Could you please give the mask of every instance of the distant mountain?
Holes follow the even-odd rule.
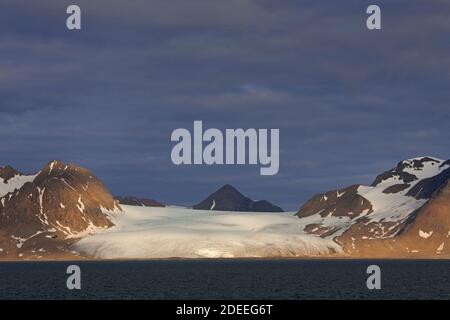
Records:
[[[4,167],[0,167],[0,183],[2,183],[7,184],[8,180],[16,176],[20,176],[22,174],[10,166],[8,165]]]
[[[146,198],[139,198],[132,196],[114,196],[115,200],[119,201],[120,204],[125,205],[137,206],[148,207],[165,207],[165,205],[155,200]]]
[[[120,212],[121,208],[100,180],[93,175],[90,171],[72,164],[66,165],[59,161],[52,161],[36,174],[27,176],[22,174],[10,167],[0,168],[0,236],[0,255],[27,257],[50,257],[57,253],[59,255],[63,254],[72,255],[67,249],[70,239],[76,239],[104,229],[110,228],[113,224],[105,212]]]
[[[199,203],[193,206],[194,209],[205,210],[233,211],[254,212],[284,212],[281,208],[265,200],[254,201],[246,197],[235,188],[228,184],[226,184],[205,199]]]
[[[450,160],[445,161],[429,157],[423,157],[402,161],[394,168],[378,175],[370,186],[357,185],[316,195],[304,204],[297,213],[297,216],[305,221],[304,231],[326,238],[332,238],[343,247],[346,252],[354,256],[376,257],[393,256],[399,257],[436,256],[450,254]]]

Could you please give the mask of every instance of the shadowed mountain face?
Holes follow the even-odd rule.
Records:
[[[412,257],[450,255],[450,189],[449,185],[450,177],[450,161],[444,161],[428,157],[424,157],[402,161],[394,168],[379,175],[370,186],[357,185],[344,189],[332,191],[317,195],[303,205],[297,213],[298,217],[306,219],[304,231],[324,237],[332,238],[343,247],[346,252],[354,256],[375,257],[403,256]]]
[[[53,161],[48,164],[38,173],[32,176],[25,176],[8,168],[7,173],[15,172],[14,176],[8,173],[9,180],[0,182],[0,240],[3,255],[12,255],[17,254],[31,256],[45,256],[57,251],[64,251],[70,241],[65,240],[79,238],[97,230],[110,228],[113,224],[103,211],[119,212],[121,209],[101,181],[93,175],[90,171],[72,164],[68,165],[58,161]]]
[[[266,200],[254,201],[246,197],[235,188],[233,186],[226,184],[201,202],[193,206],[194,209],[205,210],[233,211],[252,212],[284,212],[281,208],[272,204]]]
[[[146,198],[139,198],[132,196],[115,196],[115,198],[120,204],[127,205],[135,206],[150,207],[165,207],[165,205],[155,200]]]
[[[9,166],[1,167],[0,168],[0,183],[2,182],[6,184],[8,181],[9,180],[15,176],[21,175],[22,174],[10,166],[8,165]],[[4,181],[1,181],[2,180]]]

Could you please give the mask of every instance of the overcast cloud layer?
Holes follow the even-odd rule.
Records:
[[[202,0],[77,1],[83,12],[83,31],[69,32],[65,27],[65,8],[74,1],[46,0],[34,1],[2,0],[0,17],[0,165],[9,164],[24,172],[35,172],[51,159],[73,162],[92,169],[115,194],[145,196],[173,204],[192,205],[226,182],[233,184],[250,197],[270,200],[286,209],[293,210],[315,193],[356,183],[370,183],[375,175],[394,166],[401,159],[425,155],[450,159],[450,1],[377,1],[383,10],[382,31],[368,31],[365,27],[365,10],[371,1],[332,1]],[[230,128],[280,128],[281,142],[280,173],[276,176],[260,176],[258,166],[207,167],[203,166],[174,166],[170,159],[172,130],[181,127],[192,128],[193,120],[203,120],[205,127]]]

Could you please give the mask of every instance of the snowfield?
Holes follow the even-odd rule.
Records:
[[[176,257],[183,258],[226,258],[249,257],[295,257],[328,255],[335,252],[342,253],[341,247],[330,239],[323,239],[317,236],[304,233],[304,222],[291,213],[264,213],[230,212],[199,210],[169,207],[164,208],[148,207],[138,207],[122,205],[123,213],[108,213],[115,226],[103,232],[86,237],[82,239],[74,245],[74,250],[94,258],[105,259],[135,259],[168,258]]]

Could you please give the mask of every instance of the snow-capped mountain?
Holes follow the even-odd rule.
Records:
[[[265,200],[254,201],[240,193],[237,189],[227,183],[205,199],[199,203],[193,206],[194,209],[205,210],[237,211],[246,212],[284,212],[281,208]]]
[[[304,231],[326,238],[334,239],[348,253],[352,255],[369,256],[428,256],[449,254],[450,216],[450,192],[448,184],[450,177],[450,162],[428,157],[421,157],[400,162],[396,167],[379,175],[370,186],[357,185],[316,195],[301,207],[297,215],[304,223]]]
[[[119,212],[121,209],[103,183],[89,171],[75,165],[67,165],[58,161],[52,161],[36,174],[28,176],[22,174],[10,167],[0,169],[0,244],[0,255],[10,256],[43,257],[66,251],[67,245],[73,240],[114,226],[105,212]]]

